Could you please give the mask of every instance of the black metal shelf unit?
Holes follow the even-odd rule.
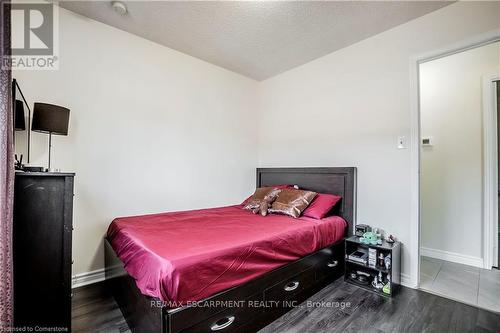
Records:
[[[401,243],[397,241],[393,243],[389,243],[384,240],[381,245],[370,245],[361,243],[360,238],[356,236],[353,236],[346,239],[345,252],[345,281],[346,281],[355,285],[384,296],[391,297],[396,293],[400,286],[401,274]],[[374,266],[354,261],[348,258],[349,255],[359,249],[365,249],[367,252],[370,248],[376,250],[376,259],[381,253],[384,257],[391,256],[391,264],[389,268],[379,265],[378,263]],[[372,286],[372,282],[377,276],[381,273],[384,283],[390,283],[390,293],[385,293],[382,289],[378,289]],[[357,276],[359,271],[369,275],[368,280],[365,284],[359,280],[351,278],[351,273],[354,272]]]

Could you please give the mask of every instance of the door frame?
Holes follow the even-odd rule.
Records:
[[[496,81],[500,81],[500,72],[484,75],[482,84],[483,122],[483,268],[490,269],[494,266],[498,266],[498,172],[498,143],[497,106]]]
[[[419,65],[426,62],[492,43],[500,41],[500,29],[496,29],[458,42],[436,50],[422,54],[410,57],[409,61],[410,83],[409,87],[410,91],[410,173],[411,177],[410,184],[411,194],[410,213],[411,217],[410,222],[410,243],[408,247],[410,251],[410,265],[411,267],[410,280],[407,285],[414,288],[418,288],[420,284],[420,184],[421,150],[420,139],[421,135],[420,114]]]

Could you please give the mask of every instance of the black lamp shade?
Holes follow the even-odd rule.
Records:
[[[68,135],[68,130],[69,118],[70,110],[64,107],[59,106],[50,104],[42,103],[35,103],[34,106],[33,115],[32,130],[38,132],[55,134],[62,135]]]
[[[25,120],[24,107],[24,103],[20,100],[16,100],[15,103],[15,130],[20,131],[22,131],[26,129]]]

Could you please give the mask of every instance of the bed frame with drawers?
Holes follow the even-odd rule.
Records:
[[[116,255],[109,242],[105,238],[105,274],[107,287],[117,302],[132,332],[162,333],[195,332],[255,332],[273,321],[344,274],[344,239],[307,256],[278,268],[244,284],[223,291],[189,306],[170,308],[158,299],[141,294],[134,281],[126,272],[121,261]],[[353,235],[356,201],[356,167],[328,167],[324,168],[257,168],[257,187],[285,184],[294,184],[303,189],[343,196],[342,200],[335,208],[334,214],[341,216],[348,222],[346,237]]]

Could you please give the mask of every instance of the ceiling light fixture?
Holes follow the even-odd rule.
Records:
[[[112,1],[111,4],[114,10],[119,14],[123,16],[123,15],[127,14],[127,8],[123,2],[117,1]]]

